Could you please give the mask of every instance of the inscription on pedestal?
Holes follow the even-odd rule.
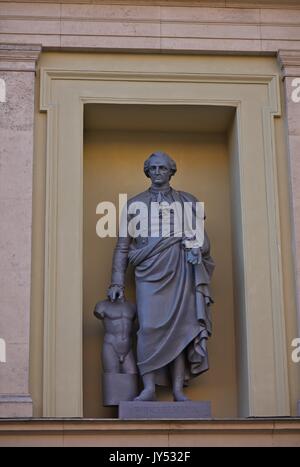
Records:
[[[127,420],[132,419],[194,419],[211,418],[211,401],[198,401],[176,402],[145,402],[131,401],[129,402],[121,402],[119,406],[119,419]]]

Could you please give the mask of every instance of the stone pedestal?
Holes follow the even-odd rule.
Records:
[[[40,46],[0,45],[0,73],[1,87],[0,118],[0,208],[1,217],[0,228],[0,292],[1,302],[0,325],[0,337],[5,344],[5,361],[0,362],[0,417],[32,417],[32,403],[29,393],[29,347],[30,313],[31,259],[32,203],[32,183],[34,120],[35,66],[40,52]]]
[[[211,418],[211,401],[198,401],[176,402],[144,402],[132,401],[130,402],[121,402],[119,406],[119,419],[125,420],[142,419],[188,419],[206,419]]]

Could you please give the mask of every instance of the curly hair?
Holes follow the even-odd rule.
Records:
[[[171,171],[171,177],[176,174],[177,168],[176,163],[169,155],[164,152],[160,151],[156,151],[150,155],[144,163],[144,171],[145,175],[149,178],[149,173],[150,161],[153,156],[162,156],[167,162],[167,164]]]

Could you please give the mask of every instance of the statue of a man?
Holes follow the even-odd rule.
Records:
[[[200,245],[196,239],[188,242],[184,231],[179,235],[175,232],[174,215],[170,217],[170,236],[163,236],[161,232],[153,237],[150,222],[147,235],[135,235],[119,236],[113,258],[111,286],[108,291],[108,296],[111,301],[123,299],[125,272],[129,261],[134,266],[135,272],[137,310],[139,325],[137,336],[137,365],[145,387],[135,400],[142,401],[155,401],[155,385],[168,385],[171,379],[174,401],[187,401],[183,388],[190,378],[198,375],[208,369],[206,342],[211,333],[211,324],[209,307],[212,302],[209,286],[214,264],[210,254],[209,238],[204,233],[204,242]],[[198,200],[191,194],[174,190],[170,185],[170,178],[176,174],[176,163],[164,152],[155,152],[144,162],[144,174],[151,179],[151,187],[128,201],[128,213],[132,203],[143,202],[149,209],[149,219],[151,219],[151,207],[158,204],[165,207],[175,202],[179,203],[184,207],[184,202],[194,206]],[[128,214],[127,220],[128,224],[133,214]]]

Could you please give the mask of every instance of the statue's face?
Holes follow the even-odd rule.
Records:
[[[152,182],[152,184],[158,187],[166,184],[169,180],[172,175],[171,169],[170,169],[168,161],[164,157],[160,156],[153,156],[150,160],[150,164],[148,172]]]

